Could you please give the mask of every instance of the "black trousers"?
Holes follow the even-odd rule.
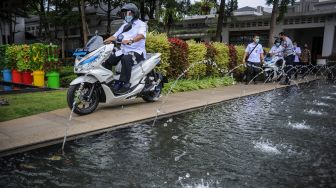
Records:
[[[116,66],[120,60],[122,65],[121,69],[120,78],[119,80],[125,83],[129,83],[130,81],[132,69],[132,67],[135,63],[133,59],[133,55],[130,54],[118,56],[118,57],[113,54],[107,60],[104,65],[106,68],[111,70],[112,68],[112,66]],[[135,59],[136,62],[138,63],[144,60],[143,55],[139,54],[140,53],[133,52]]]
[[[284,69],[285,73],[287,74],[286,78],[286,82],[290,82],[288,81],[290,80],[293,73],[294,71],[295,73],[295,67],[294,69],[295,64],[294,63],[295,57],[294,55],[290,55],[286,57],[285,56],[286,65]]]
[[[255,79],[254,77],[258,74],[260,73],[261,69],[257,68],[258,67],[262,68],[261,67],[261,64],[260,63],[248,62],[247,63],[247,67],[245,75],[246,73],[246,83],[250,82],[252,78],[253,80],[253,77],[255,82],[256,77]]]

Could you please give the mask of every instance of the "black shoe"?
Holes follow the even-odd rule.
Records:
[[[123,86],[117,91],[115,92],[118,94],[123,94],[127,93],[130,89],[131,84],[130,83],[127,83],[123,84]]]
[[[114,92],[120,90],[122,86],[122,82],[121,82],[117,80],[118,81],[114,81],[116,82],[111,86],[113,87],[110,86]]]

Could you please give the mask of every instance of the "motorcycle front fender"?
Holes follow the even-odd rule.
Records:
[[[70,83],[70,85],[74,85],[79,84],[85,82],[94,84],[92,83],[94,83],[98,81],[98,79],[92,76],[88,75],[86,76],[80,76],[78,77]]]

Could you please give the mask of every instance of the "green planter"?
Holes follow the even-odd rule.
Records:
[[[50,72],[46,74],[46,76],[48,79],[48,80],[47,84],[49,88],[59,88],[60,86],[60,80],[59,73],[57,72]]]

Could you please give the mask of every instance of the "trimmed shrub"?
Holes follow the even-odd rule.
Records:
[[[202,43],[197,43],[193,40],[189,40],[188,42],[187,40],[188,48],[188,58],[189,66],[192,66],[188,72],[188,78],[197,78],[202,77],[206,75],[206,64],[204,63],[205,59],[205,56],[207,52],[207,50],[204,44]]]
[[[206,75],[209,76],[214,75],[212,74],[218,70],[215,63],[215,57],[218,53],[216,49],[214,48],[213,43],[207,42],[204,43],[204,44],[207,50],[207,52],[205,56],[206,60],[208,60],[207,65],[206,63],[207,68],[206,71]]]
[[[217,54],[215,57],[215,61],[218,67],[218,71],[213,74],[217,75],[222,75],[226,72],[228,71],[229,67],[229,61],[230,63],[229,54],[229,48],[226,44],[218,42],[214,42],[216,43],[213,43],[214,48],[216,49],[218,53]]]
[[[174,79],[178,77],[184,71],[189,67],[188,60],[188,44],[183,40],[176,38],[169,38],[170,46],[170,53],[169,66],[167,70],[168,71],[167,74],[168,77]]]
[[[237,58],[237,65],[243,64],[243,59],[245,51],[245,47],[241,45],[239,46],[235,46],[236,50]],[[243,73],[245,71],[245,67],[243,66],[240,67],[236,70],[240,73]]]
[[[147,33],[146,44],[146,49],[148,53],[161,53],[161,63],[157,68],[156,66],[156,70],[166,75],[167,71],[167,67],[169,66],[170,50],[170,44],[169,42],[166,34],[159,34],[151,32],[149,33]]]
[[[63,66],[65,67],[61,67],[59,74],[60,74],[60,81],[61,87],[68,87],[72,80],[74,80],[77,76],[78,75],[74,74],[74,69],[73,71],[74,67],[72,66]]]

